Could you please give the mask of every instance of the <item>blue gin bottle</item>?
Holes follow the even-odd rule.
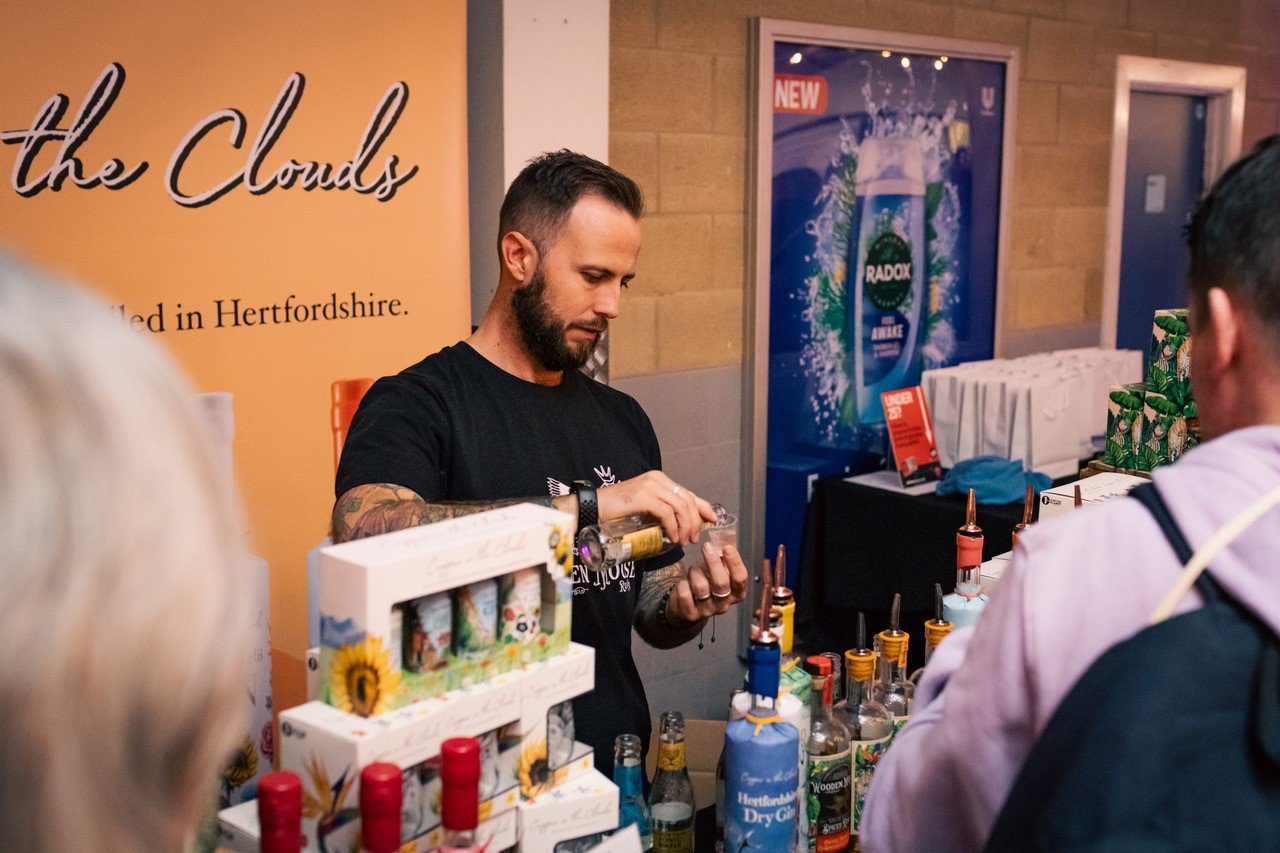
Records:
[[[725,849],[734,853],[745,850],[793,851],[797,849],[798,839],[799,732],[794,725],[782,721],[776,707],[779,686],[780,654],[776,641],[769,632],[761,632],[748,650],[748,673],[753,700],[751,709],[744,718],[728,724],[725,736],[725,810],[726,818]]]

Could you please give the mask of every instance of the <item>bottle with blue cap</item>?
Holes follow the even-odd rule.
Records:
[[[780,665],[779,639],[768,627],[766,615],[748,651],[748,673],[753,706],[743,718],[729,723],[725,736],[725,812],[726,818],[725,849],[734,853],[744,850],[794,851],[798,844],[798,803],[800,736],[796,726],[782,720],[777,708]],[[770,580],[767,567],[762,592],[761,612],[767,615],[769,608]]]

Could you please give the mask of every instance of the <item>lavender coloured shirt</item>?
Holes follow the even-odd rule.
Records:
[[[860,844],[867,853],[926,849],[980,849],[985,843],[1014,780],[1040,732],[1077,680],[1104,651],[1141,630],[1178,575],[1180,564],[1150,513],[1133,499],[1120,499],[1038,524],[1023,536],[977,627],[955,631],[935,651],[919,689],[912,719],[877,766],[861,825]],[[1155,472],[1154,481],[1191,546],[1197,548],[1233,517],[1280,481],[1280,426],[1259,426],[1237,431],[1193,449],[1175,465]],[[1273,509],[1250,527],[1209,566],[1215,579],[1280,634],[1280,509]],[[1175,612],[1191,611],[1202,603],[1193,589]]]

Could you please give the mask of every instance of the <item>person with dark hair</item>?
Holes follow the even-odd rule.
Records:
[[[499,285],[482,323],[470,337],[372,385],[352,421],[337,473],[332,529],[335,543],[525,501],[555,507],[577,516],[579,528],[600,521],[644,513],[660,521],[667,538],[678,546],[696,542],[702,523],[716,520],[711,504],[663,474],[658,441],[648,417],[634,399],[579,372],[620,310],[621,293],[635,277],[641,241],[642,195],[635,182],[608,166],[578,153],[561,151],[534,158],[510,185],[499,216]],[[595,691],[575,701],[578,738],[594,748],[597,767],[611,774],[614,737],[624,733],[639,733],[647,748],[651,723],[646,697],[631,652],[631,629],[656,648],[675,648],[696,636],[707,618],[726,612],[746,594],[747,571],[737,550],[727,547],[722,557],[708,547],[687,573],[681,568],[682,547],[674,547],[660,555],[595,571],[575,566],[572,640],[596,648]]]
[[[1200,203],[1188,228],[1190,315],[1195,346],[1190,368],[1204,442],[1127,497],[1041,523],[1019,538],[1013,557],[977,626],[952,633],[934,652],[916,697],[915,713],[877,766],[863,816],[860,843],[864,851],[939,849],[1261,849],[1275,846],[1280,818],[1280,580],[1280,304],[1280,137],[1271,137],[1223,173]]]

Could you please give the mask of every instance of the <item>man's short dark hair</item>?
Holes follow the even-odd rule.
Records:
[[[576,203],[584,196],[596,195],[639,220],[644,209],[642,192],[634,181],[607,165],[584,155],[566,150],[542,154],[528,163],[508,188],[499,216],[499,241],[507,232],[516,231],[530,239],[541,253],[551,244]]]
[[[1203,316],[1208,291],[1216,286],[1242,298],[1257,316],[1260,325],[1271,334],[1273,346],[1280,352],[1280,135],[1273,135],[1260,142],[1252,153],[1234,163],[1221,175],[1198,205],[1187,230],[1190,258],[1189,284],[1194,310]]]

